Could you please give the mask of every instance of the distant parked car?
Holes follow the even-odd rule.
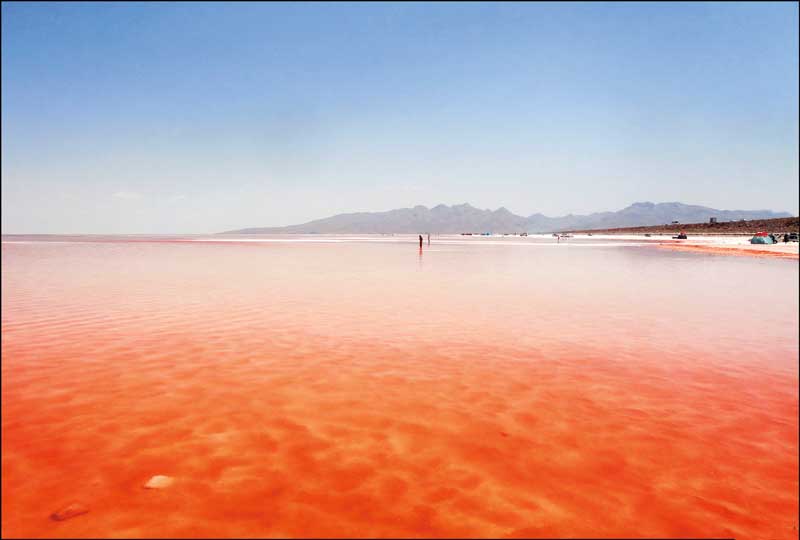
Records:
[[[788,236],[788,241],[791,242],[796,242],[800,241],[798,235],[798,233],[789,233]]]

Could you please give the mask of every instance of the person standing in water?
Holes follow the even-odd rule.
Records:
[[[427,245],[430,246],[430,233],[427,233]]]
[[[423,243],[423,239],[422,235],[419,235],[419,245],[420,249],[422,249]]]

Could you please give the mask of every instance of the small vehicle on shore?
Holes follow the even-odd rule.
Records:
[[[787,236],[786,241],[789,242],[796,242],[800,241],[800,238],[798,237],[798,233],[788,233],[788,234],[784,236]]]
[[[677,236],[674,236],[671,238],[676,239],[686,239],[688,238],[685,232],[681,231]]]

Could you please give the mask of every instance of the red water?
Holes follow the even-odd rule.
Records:
[[[413,239],[404,242],[340,242],[215,243],[122,241],[2,243],[2,537],[293,537],[376,536],[675,537],[798,538],[798,262],[672,252],[647,246],[535,245],[435,242],[420,255]],[[61,522],[48,517],[73,502],[90,511]],[[141,487],[153,475],[171,476],[175,483],[159,491]]]

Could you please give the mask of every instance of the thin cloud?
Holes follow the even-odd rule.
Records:
[[[112,197],[119,199],[125,199],[130,200],[139,199],[142,197],[139,193],[128,191],[121,191],[113,193]]]

